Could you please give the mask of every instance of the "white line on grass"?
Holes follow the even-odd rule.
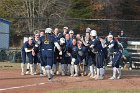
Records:
[[[37,83],[29,85],[26,85],[14,87],[6,88],[0,89],[0,91],[9,90],[22,88],[29,87],[37,86],[47,84],[45,83],[49,83],[50,82],[46,82],[42,83]]]

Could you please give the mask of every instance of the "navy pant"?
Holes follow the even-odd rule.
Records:
[[[52,51],[54,50],[44,50],[43,49],[42,54],[43,65],[46,66],[48,65],[52,67],[53,65],[54,58],[53,57],[53,52]]]
[[[29,63],[32,64],[33,64],[33,57],[32,52],[28,52],[26,53],[28,58],[29,58]]]
[[[38,55],[38,60],[41,65],[41,66],[45,66],[45,62],[43,62],[42,52],[39,52]]]
[[[103,68],[104,64],[104,58],[105,60],[103,52],[98,52],[96,55],[96,67],[99,68]]]
[[[112,61],[112,67],[120,68],[119,67],[120,62],[122,55],[122,53],[119,51],[115,53]]]
[[[94,53],[93,55],[88,55],[86,59],[87,63],[88,61],[88,66],[90,66],[94,64],[95,65],[96,65],[95,58],[96,57]]]
[[[25,51],[21,51],[21,53],[22,63],[25,64],[26,62],[26,52]]]
[[[83,63],[82,62],[84,59],[84,57],[80,56],[78,56],[77,59],[77,64]]]
[[[63,61],[65,61],[66,64],[71,64],[71,57],[65,57]]]
[[[40,63],[39,56],[37,53],[34,57],[33,55],[34,59],[34,64]]]

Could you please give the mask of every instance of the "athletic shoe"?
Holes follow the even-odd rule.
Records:
[[[63,76],[65,76],[65,73],[63,72],[60,74]]]
[[[100,75],[99,80],[103,80],[104,78],[105,77],[101,76]]]
[[[91,75],[90,78],[96,78],[96,74],[95,76]]]
[[[72,77],[75,75],[70,75]]]
[[[52,78],[49,78],[48,81],[51,82],[52,80]]]
[[[34,72],[34,75],[37,75],[37,72]]]
[[[34,75],[34,73],[30,73],[30,75]]]
[[[60,75],[60,72],[58,71],[57,70],[56,75]]]
[[[116,78],[112,76],[112,77],[108,79],[112,80],[115,80]]]
[[[46,76],[42,73],[40,73],[40,76],[43,76],[41,77]]]
[[[130,66],[129,70],[131,71],[132,69]]]
[[[118,76],[117,79],[121,79],[121,76]]]
[[[28,71],[27,70],[25,74],[27,74],[27,75],[31,73]]]
[[[91,74],[92,73],[88,73],[87,77],[88,75],[90,78]]]
[[[74,74],[74,77],[78,77],[78,74]]]

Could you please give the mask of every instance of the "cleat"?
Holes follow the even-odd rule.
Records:
[[[63,71],[61,75],[64,76],[65,76],[65,73]]]
[[[27,70],[25,74],[27,74],[27,75],[31,73],[28,71]]]
[[[30,75],[34,75],[34,73],[30,73]]]
[[[74,77],[74,75],[69,75],[72,77]]]
[[[58,71],[57,70],[56,75],[60,75],[60,72]]]
[[[100,75],[99,80],[103,80],[105,78],[101,76]]]
[[[112,80],[115,80],[117,78],[114,77],[112,77],[108,79]]]
[[[118,75],[117,79],[121,79],[120,75],[119,77]]]
[[[87,77],[88,75],[90,78],[91,74],[92,73],[88,73]]]
[[[49,78],[48,81],[51,82],[52,80],[52,78]]]
[[[78,77],[78,74],[74,74],[74,77]]]
[[[34,71],[34,75],[37,75],[36,71],[35,73]]]
[[[43,76],[41,77],[45,76],[45,75],[41,73],[40,76]]]
[[[91,75],[90,78],[96,78],[96,74],[95,76]]]
[[[131,71],[132,69],[130,66],[129,70]]]

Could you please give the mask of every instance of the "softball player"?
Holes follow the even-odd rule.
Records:
[[[66,51],[65,60],[67,64],[64,65],[67,65],[67,75],[70,75],[71,61],[71,52],[72,48],[71,50],[72,46],[72,39],[71,41],[70,36],[71,35],[67,34],[65,36],[66,42],[65,40],[66,44]]]
[[[57,49],[61,52],[58,54],[62,55],[62,52],[60,46],[57,41],[55,37],[54,36],[53,34],[52,36],[52,29],[50,28],[46,28],[45,31],[46,35],[47,34],[45,38],[45,40],[42,45],[41,48],[41,50],[43,61],[45,65],[46,71],[48,78],[49,82],[52,78],[52,76],[51,72],[53,64],[54,58],[54,46],[58,48]]]
[[[71,58],[72,56],[71,65],[71,77],[76,76],[80,75],[79,74],[79,66],[77,58],[78,54],[78,50],[77,43],[76,39],[73,39],[72,42],[72,47]],[[74,73],[75,71],[75,75]]]
[[[104,57],[103,48],[99,39],[97,36],[97,34],[96,30],[92,30],[90,33],[92,42],[91,43],[90,47],[92,50],[92,52],[93,50],[96,55],[95,56],[96,59],[94,60],[96,61],[97,73],[95,79],[103,79],[104,77],[103,78],[104,74],[104,67],[103,69],[104,63]]]
[[[21,75],[25,75],[24,68],[25,70],[26,57],[26,53],[24,48],[24,44],[21,49],[21,56],[22,60],[21,67],[22,72],[21,70]],[[28,41],[28,38],[24,39],[24,40],[23,44],[24,43]],[[29,71],[29,69],[26,70]]]
[[[60,58],[59,51],[55,46],[54,53],[54,61],[52,69],[52,74],[59,74],[59,68]],[[60,41],[59,34],[60,36],[59,29],[57,28],[55,28],[53,34],[54,32],[54,37],[56,38],[58,42]]]
[[[35,33],[35,37],[34,41],[35,45],[33,49],[35,54],[33,57],[34,57],[34,75],[36,75],[37,74],[36,69],[37,71],[37,63],[40,67],[40,73],[42,73],[40,59],[40,47],[41,43],[39,33],[37,33],[39,32]]]
[[[113,49],[114,53],[114,56],[112,62],[113,72],[113,76],[110,78],[108,78],[112,80],[116,79],[120,79],[121,77],[121,69],[119,67],[119,63],[122,56],[122,54],[119,49],[119,44],[118,46],[117,40],[116,42],[113,38],[113,35],[108,35],[108,39],[110,43],[107,47],[110,49]],[[118,77],[116,77],[117,71],[118,73]]]
[[[84,47],[82,42],[81,41],[77,41],[78,52],[77,57],[78,63],[80,67],[80,73],[83,77],[85,69],[85,67],[84,69],[85,63],[85,52],[86,48]]]
[[[34,46],[33,37],[29,37],[29,40],[28,41],[24,43],[23,47],[25,51],[28,58],[29,58],[30,68],[30,74],[33,75],[34,75],[33,72],[33,50]]]
[[[60,55],[61,69],[61,75],[64,76],[66,75],[66,69],[67,71],[66,67],[67,69],[67,64],[65,60],[65,56],[67,51],[65,42],[65,38],[60,38],[60,46],[62,51],[62,55]]]

